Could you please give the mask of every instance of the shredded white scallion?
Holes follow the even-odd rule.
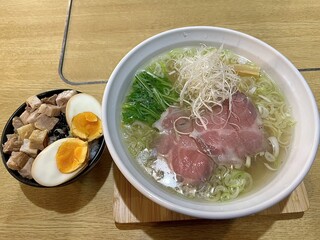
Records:
[[[206,128],[205,120],[201,116],[203,111],[206,109],[210,111],[214,105],[221,105],[222,102],[227,99],[231,99],[232,95],[238,90],[237,86],[241,79],[235,72],[233,68],[222,61],[222,47],[218,49],[203,46],[199,47],[193,55],[183,54],[174,60],[174,70],[178,73],[178,77],[176,81],[176,87],[180,93],[180,104],[191,108],[192,117],[195,117]]]

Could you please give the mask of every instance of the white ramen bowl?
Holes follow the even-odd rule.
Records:
[[[104,135],[110,153],[121,172],[134,187],[151,200],[164,207],[177,212],[195,217],[213,219],[223,219],[239,217],[256,213],[273,205],[285,198],[299,185],[308,172],[314,160],[319,142],[319,115],[315,100],[311,91],[304,78],[290,61],[275,49],[260,40],[240,32],[228,29],[213,27],[204,27],[200,26],[175,29],[161,33],[146,40],[134,48],[122,59],[113,72],[107,84],[103,97],[102,108],[102,115]],[[123,141],[120,130],[121,116],[121,106],[131,86],[134,73],[144,64],[154,57],[169,50],[179,47],[197,45],[201,43],[218,47],[223,44],[224,48],[229,49],[236,53],[245,57],[262,67],[278,85],[284,94],[292,110],[293,117],[296,121],[291,146],[282,166],[269,181],[259,188],[232,201],[219,203],[188,199],[172,192],[167,190],[145,173],[143,169],[131,157]]]

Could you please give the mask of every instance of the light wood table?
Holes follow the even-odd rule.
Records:
[[[315,95],[318,104],[320,101],[320,62],[320,1],[316,0],[249,1],[212,0],[148,1],[138,0],[122,1],[96,0],[86,1],[74,0],[74,5],[65,64],[65,76],[74,81],[80,82],[99,79],[107,79],[118,62],[130,49],[148,37],[165,30],[182,26],[201,25],[226,27],[245,32],[259,38],[273,46],[286,56],[300,69],[316,68],[302,73]],[[50,189],[36,189],[20,184],[8,174],[3,165],[0,169],[0,239],[320,239],[320,164],[319,154],[304,181],[310,202],[310,209],[303,214],[253,216],[224,221],[199,220],[156,223],[116,224],[113,217],[113,191],[114,183],[112,159],[106,149],[100,163],[88,174],[75,183],[65,187]],[[24,0],[8,1],[0,0],[0,126],[1,130],[12,112],[29,96],[50,89],[73,87],[60,80],[58,73],[58,65],[68,3],[64,0],[49,1],[41,0],[36,1]],[[104,85],[72,86],[75,88],[93,95],[100,100],[104,90]]]

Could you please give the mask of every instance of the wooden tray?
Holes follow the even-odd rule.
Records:
[[[195,219],[195,218],[177,213],[160,206],[145,197],[131,185],[121,173],[118,168],[114,165],[114,175],[115,181],[114,190],[113,213],[115,222],[120,223],[134,223],[170,221],[186,220]],[[260,215],[281,214],[288,213],[297,213],[306,211],[309,207],[309,202],[306,190],[304,185],[302,182],[291,194],[291,195],[279,203],[257,214]]]

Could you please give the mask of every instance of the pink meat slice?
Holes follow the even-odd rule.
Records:
[[[267,146],[267,141],[263,129],[261,120],[256,108],[250,100],[242,93],[239,92],[234,94],[230,102],[227,100],[224,101],[221,107],[215,107],[212,112],[207,111],[203,116],[207,120],[206,130],[201,124],[194,124],[195,127],[191,135],[199,144],[204,152],[213,158],[217,164],[234,164],[241,165],[244,163],[246,156],[251,156],[265,150]],[[231,103],[231,109],[229,107]]]
[[[192,122],[184,118],[187,116],[186,112],[180,110],[174,107],[170,107],[162,116],[160,120],[154,125],[162,132],[156,141],[155,146],[159,154],[166,159],[170,168],[176,173],[179,180],[184,183],[189,184],[198,184],[207,180],[210,176],[214,167],[214,163],[211,158],[202,152],[199,148],[195,140],[188,135],[179,135],[174,130],[175,123],[177,128],[182,131],[191,132],[192,130]],[[184,117],[181,120],[180,117]]]
[[[171,166],[174,172],[184,180],[182,181],[186,183],[197,184],[206,181],[210,176],[212,172],[213,168],[213,161],[206,155],[200,151],[195,141],[190,137],[185,135],[180,137],[175,143],[174,147],[170,153],[172,155],[169,157],[171,160]]]
[[[195,140],[187,135],[183,135],[176,137],[172,134],[162,134],[158,140],[157,149],[158,154],[159,154],[166,159],[170,168],[176,173],[179,180],[184,183],[198,184],[207,180],[210,176],[212,172],[214,165],[212,159],[201,151],[198,146]]]
[[[262,125],[261,119],[256,108],[250,100],[243,94],[238,92],[229,100],[225,100],[221,106],[214,107],[211,111],[204,112],[202,116],[206,121],[206,129],[197,121],[189,119],[190,113],[183,110],[177,107],[170,107],[164,112],[159,120],[153,125],[160,130],[159,138],[155,142],[155,147],[160,155],[165,157],[172,170],[186,183],[199,183],[204,181],[209,178],[216,164],[221,165],[229,165],[231,164],[240,166],[244,163],[247,156],[252,156],[267,149],[267,140]]]
[[[192,120],[189,119],[191,113],[187,111],[175,106],[170,106],[172,107],[167,108],[165,112],[163,112],[160,119],[156,122],[155,122],[153,126],[159,130],[161,132],[169,132],[174,131],[174,127],[175,128],[179,131],[185,133],[191,133],[193,129],[193,124]]]

